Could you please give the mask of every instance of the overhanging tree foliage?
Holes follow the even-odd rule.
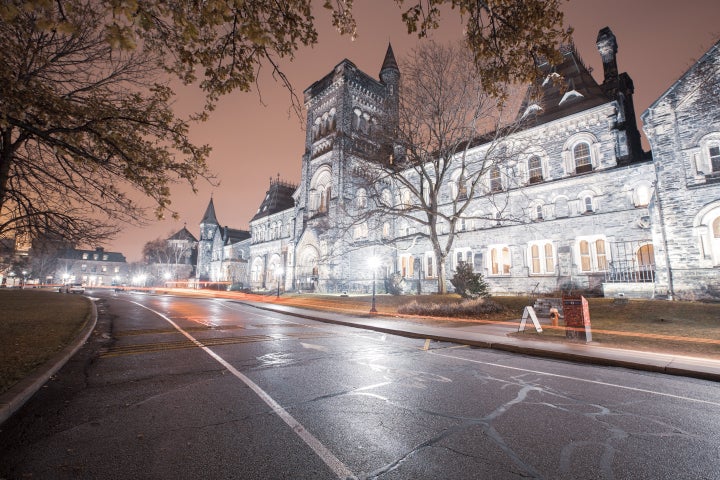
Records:
[[[210,148],[191,144],[188,138],[188,123],[174,116],[170,104],[172,91],[159,81],[159,57],[146,50],[114,50],[106,38],[104,10],[98,11],[94,2],[76,2],[71,9],[61,10],[55,2],[54,14],[64,22],[49,30],[42,16],[30,10],[21,10],[9,21],[0,21],[0,190],[0,233],[21,232],[32,237],[56,235],[72,242],[103,242],[115,229],[118,221],[136,222],[147,215],[128,195],[128,184],[153,199],[160,217],[170,204],[170,184],[182,179],[193,185],[198,178],[207,176],[206,158]]]
[[[154,199],[156,216],[162,216],[170,204],[169,184],[178,179],[192,184],[209,174],[205,163],[209,149],[188,142],[188,122],[176,118],[170,107],[173,91],[167,86],[165,74],[171,74],[188,84],[197,84],[206,94],[205,110],[194,118],[204,120],[222,95],[236,90],[251,91],[262,67],[269,67],[275,77],[293,90],[279,66],[281,60],[292,60],[299,47],[315,44],[318,40],[312,0],[142,0],[10,0],[0,3],[0,234],[21,232],[33,236],[62,232],[69,241],[101,242],[117,230],[117,221],[140,221],[146,213],[128,197],[122,184],[128,184]],[[410,31],[422,36],[439,25],[441,6],[458,10],[465,23],[466,39],[487,91],[503,99],[507,82],[534,78],[537,58],[558,59],[554,46],[568,38],[570,32],[562,28],[561,0],[395,0]],[[356,25],[352,14],[353,0],[323,0],[323,7],[332,11],[332,22],[342,34],[356,35]],[[300,101],[292,94],[292,103],[299,107]]]

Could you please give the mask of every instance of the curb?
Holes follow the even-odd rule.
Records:
[[[684,364],[681,358],[665,354],[653,361],[641,361],[630,359],[617,358],[621,350],[610,349],[607,355],[603,356],[593,355],[589,352],[565,352],[552,349],[545,349],[534,346],[527,346],[510,343],[464,338],[452,335],[442,335],[430,333],[419,333],[328,318],[317,314],[298,312],[283,311],[270,305],[239,301],[237,302],[242,304],[263,310],[289,314],[298,317],[333,324],[357,328],[406,337],[428,339],[527,355],[581,363],[626,368],[641,371],[688,377],[711,381],[720,382],[720,368],[714,368],[710,365],[707,369],[693,368]]]
[[[38,367],[29,375],[20,381],[0,396],[0,426],[28,401],[58,370],[64,366],[67,362],[86,342],[97,323],[97,310],[96,303],[89,299],[92,307],[90,316],[74,341],[72,342],[42,365]]]

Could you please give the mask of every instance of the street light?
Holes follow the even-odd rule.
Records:
[[[280,281],[283,273],[283,269],[282,267],[278,267],[275,272],[276,273],[277,283],[277,293],[276,298],[280,298]]]
[[[376,278],[376,270],[379,265],[380,261],[378,257],[372,256],[369,260],[369,264],[372,271],[372,302],[371,306],[370,313],[377,313],[376,306],[376,284],[375,286]]]

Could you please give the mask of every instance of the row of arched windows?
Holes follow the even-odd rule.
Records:
[[[292,227],[291,222],[284,224],[281,220],[277,220],[268,224],[257,225],[253,227],[252,236],[254,242],[258,242],[269,241],[290,236],[292,232]]]
[[[314,142],[336,130],[335,108],[333,108],[329,111],[324,113],[316,118],[312,127],[312,138]]]

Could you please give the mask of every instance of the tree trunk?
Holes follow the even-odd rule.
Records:
[[[439,294],[443,295],[448,293],[447,289],[446,274],[447,276],[445,263],[446,257],[441,254],[440,249],[436,248],[434,253],[437,263],[438,292]]]

